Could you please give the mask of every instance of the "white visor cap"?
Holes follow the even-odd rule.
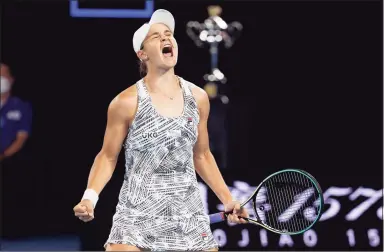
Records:
[[[136,53],[140,50],[141,46],[149,31],[152,24],[155,24],[160,23],[164,24],[170,29],[172,33],[174,33],[175,25],[175,21],[173,16],[169,11],[162,9],[158,9],[153,13],[149,22],[150,23],[146,23],[139,28],[134,34],[133,39],[133,46],[134,50]]]

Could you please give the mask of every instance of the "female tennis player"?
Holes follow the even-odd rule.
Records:
[[[133,37],[133,47],[146,73],[145,77],[118,95],[109,105],[107,124],[102,148],[96,157],[89,176],[87,188],[80,203],[74,207],[75,215],[84,222],[94,219],[94,209],[100,193],[113,174],[121,146],[125,146],[126,172],[109,237],[105,244],[106,251],[172,250],[219,250],[210,229],[209,217],[205,214],[196,177],[196,171],[225,206],[225,211],[233,211],[228,220],[234,223],[246,223],[240,216],[248,216],[246,210],[241,208],[239,202],[234,201],[210,151],[207,129],[207,122],[209,111],[209,100],[205,91],[180,77],[176,76],[174,70],[178,56],[178,48],[174,36],[175,21],[171,13],[162,9],[154,12],[150,20],[136,31]]]

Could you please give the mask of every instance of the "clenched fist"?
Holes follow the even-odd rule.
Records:
[[[232,223],[243,224],[248,222],[243,218],[240,217],[244,217],[248,219],[249,215],[246,209],[242,207],[241,206],[240,202],[236,201],[233,201],[226,204],[225,205],[225,212],[232,212],[232,213],[228,215],[228,221]]]
[[[93,203],[89,200],[85,199],[83,200],[73,208],[74,214],[81,220],[85,222],[88,222],[94,219],[94,210]]]

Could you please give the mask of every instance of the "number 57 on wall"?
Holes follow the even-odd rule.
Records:
[[[383,196],[383,189],[375,190],[370,188],[360,187],[353,191],[352,187],[330,187],[325,191],[323,195],[324,199],[324,203],[329,205],[328,210],[321,215],[320,221],[322,221],[335,217],[340,210],[342,204],[334,197],[340,197],[349,195],[349,198],[352,202],[361,196],[367,198],[367,199],[351,210],[344,218],[349,221],[354,221],[357,219],[365,212]],[[383,210],[382,205],[377,211],[377,215],[379,219],[383,220]]]

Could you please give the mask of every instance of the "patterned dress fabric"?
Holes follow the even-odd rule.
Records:
[[[181,115],[176,117],[165,117],[158,113],[152,104],[150,95],[143,80],[136,82],[138,97],[138,107],[135,118],[130,128],[125,143],[126,168],[124,180],[119,196],[119,200],[113,219],[113,223],[109,237],[106,243],[131,245],[155,251],[176,250],[206,250],[219,247],[210,230],[209,218],[205,213],[196,177],[193,160],[193,147],[197,140],[199,117],[198,107],[191,91],[191,83],[179,77],[184,99],[184,109]]]

